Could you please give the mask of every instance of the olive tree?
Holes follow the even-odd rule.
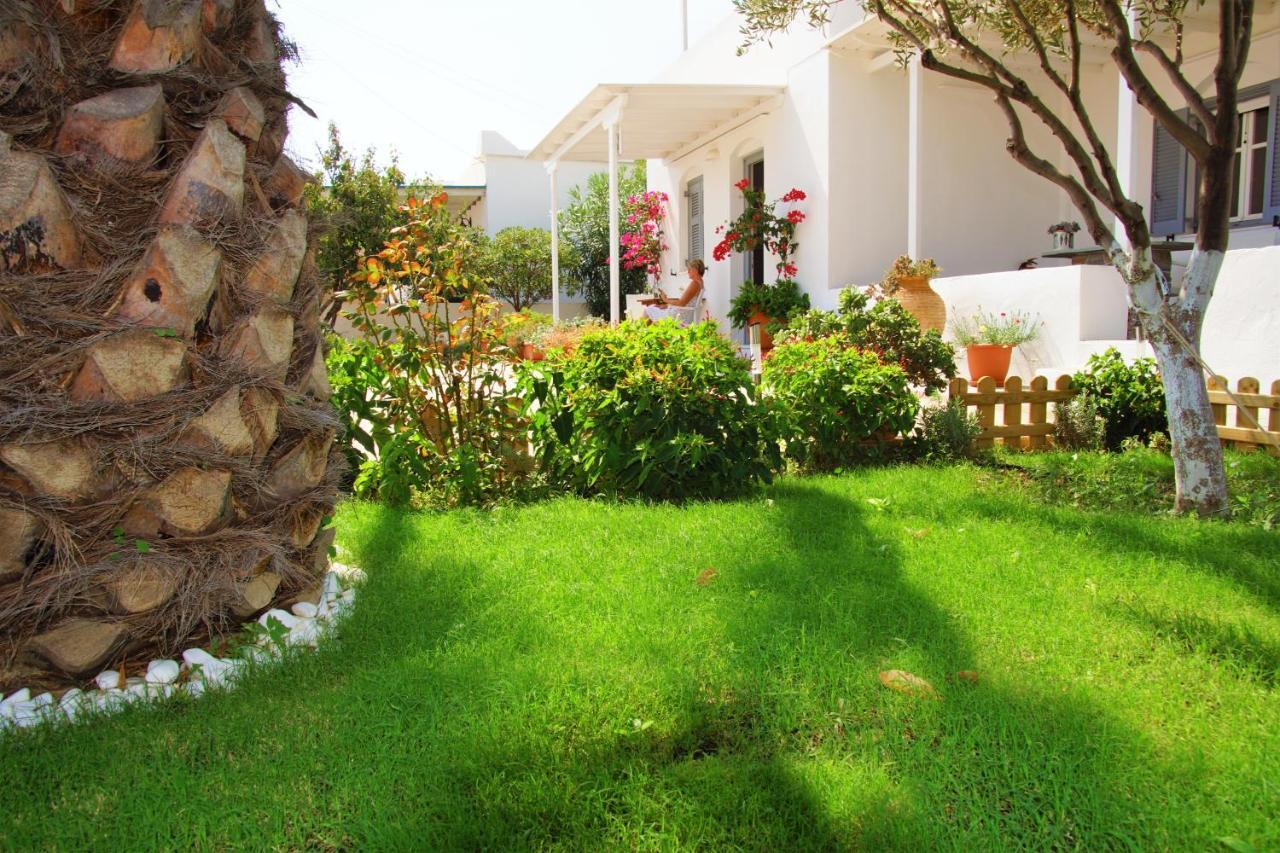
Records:
[[[501,230],[491,238],[480,237],[482,273],[488,283],[488,293],[507,302],[516,311],[520,311],[536,303],[550,298],[552,290],[552,268],[551,233],[545,229],[511,226]],[[573,281],[579,261],[575,247],[570,243],[560,245],[559,256],[561,280],[568,284]]]
[[[1156,354],[1164,385],[1177,481],[1176,509],[1210,515],[1226,510],[1227,494],[1222,455],[1202,372],[1199,346],[1204,317],[1227,249],[1239,85],[1250,47],[1254,3],[1249,0],[1225,0],[1217,4],[1217,46],[1214,72],[1206,94],[1183,72],[1183,19],[1207,5],[1201,0],[866,0],[863,7],[889,27],[891,41],[903,63],[917,58],[924,69],[987,88],[1009,127],[1008,152],[1017,163],[1059,187],[1079,211],[1091,236],[1127,282],[1129,299]],[[1081,66],[1088,48],[1101,44],[1142,107],[1187,151],[1199,174],[1195,243],[1184,280],[1176,287],[1152,261],[1152,237],[1142,203],[1129,196],[1082,93]],[[744,19],[743,31],[747,44],[766,38],[803,15],[812,26],[824,23],[835,0],[733,0]],[[1038,121],[1054,136],[1053,150],[1034,150],[1028,142],[1025,124]],[[1185,102],[1186,112],[1163,96],[1157,83],[1162,76]],[[1030,71],[1013,61],[1030,56]],[[1068,158],[1071,168],[1060,167],[1062,153]]]

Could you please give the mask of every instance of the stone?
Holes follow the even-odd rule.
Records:
[[[83,677],[95,670],[123,645],[128,639],[128,631],[123,625],[86,619],[73,619],[31,640],[31,648],[43,658],[63,672],[74,677]]]
[[[249,142],[256,142],[261,135],[265,121],[265,111],[262,103],[253,92],[246,87],[241,86],[232,89],[226,93],[213,114],[224,120],[230,130]]]
[[[179,664],[174,660],[156,660],[149,662],[144,681],[152,685],[170,685],[178,679],[180,672]]]
[[[139,329],[120,333],[93,345],[89,350],[83,366],[73,381],[69,391],[71,398],[77,401],[105,401],[136,402],[154,397],[174,389],[187,379],[186,345],[182,340],[150,329]]]
[[[29,688],[21,688],[0,701],[0,710],[6,709],[16,704],[29,702],[31,698],[31,693]]]
[[[208,121],[176,176],[161,209],[159,220],[161,224],[186,224],[217,223],[239,212],[243,204],[244,190],[245,147],[228,129],[224,121],[213,117]]]
[[[271,203],[277,207],[287,206],[298,207],[305,187],[311,177],[296,165],[287,155],[281,155],[275,163],[265,185]]]
[[[306,619],[297,623],[290,630],[286,642],[290,645],[315,647],[318,643],[322,632],[321,625],[314,619]]]
[[[878,677],[883,686],[904,694],[921,698],[938,698],[938,694],[932,685],[924,679],[909,672],[898,670],[881,671]]]
[[[231,472],[223,470],[204,470],[194,467],[187,467],[177,471],[151,490],[145,501],[162,523],[161,530],[171,535],[180,536],[201,535],[212,531],[223,518],[230,490]]]
[[[122,689],[124,680],[120,672],[113,670],[107,670],[100,673],[95,679],[95,685],[101,690],[105,690]]]
[[[133,73],[154,73],[168,71],[186,63],[194,57],[199,49],[202,22],[203,0],[138,0],[134,5],[114,46],[109,67],[119,71]]]
[[[293,342],[294,321],[291,315],[277,308],[264,307],[252,315],[247,322],[227,337],[230,356],[237,358],[262,375],[283,381],[287,374]]]
[[[205,317],[212,296],[218,284],[222,260],[221,252],[214,244],[206,240],[192,227],[183,225],[164,228],[150,244],[143,258],[124,286],[124,295],[116,316],[147,326],[172,329],[188,337],[193,335],[196,324]]]
[[[55,144],[55,151],[61,154],[76,155],[99,162],[117,161],[130,164],[146,164],[154,158],[163,127],[165,101],[162,88],[157,85],[117,89],[77,103],[68,110]]]
[[[241,410],[255,439],[257,453],[265,453],[274,442],[278,431],[278,420],[279,404],[274,394],[264,388],[255,387],[245,390]]]
[[[86,497],[91,494],[95,480],[93,457],[79,441],[64,440],[55,442],[21,445],[15,444],[0,446],[0,459],[20,474],[42,495],[70,500]]]
[[[272,298],[281,303],[286,303],[291,300],[307,249],[307,223],[305,215],[296,209],[289,209],[282,215],[273,228],[254,264],[245,277],[245,285],[248,289]]]
[[[264,571],[245,583],[239,588],[240,600],[233,608],[233,612],[239,619],[245,619],[262,610],[270,604],[273,599],[281,581],[280,577],[276,572]]]
[[[308,436],[284,454],[272,467],[267,477],[266,490],[277,498],[285,500],[292,499],[316,487],[321,482],[327,468],[329,449],[334,441],[334,434],[330,431],[323,436]]]
[[[202,13],[202,24],[204,31],[207,35],[218,34],[227,28],[232,22],[235,9],[235,0],[203,0]]]
[[[241,389],[237,386],[230,389],[220,397],[200,416],[191,420],[183,431],[182,438],[184,443],[220,451],[233,456],[251,455],[255,448],[254,438],[241,412]]]
[[[47,162],[39,154],[11,150],[4,144],[0,149],[0,268],[12,272],[46,272],[59,269],[72,269],[83,265],[83,246],[81,236],[74,224],[70,208]]]
[[[332,396],[332,389],[329,383],[322,345],[317,345],[310,368],[303,378],[301,392],[322,401],[326,401]]]
[[[124,570],[107,584],[113,608],[120,613],[133,614],[151,611],[169,601],[177,591],[178,581],[173,575],[152,562],[146,560]]]
[[[291,606],[291,612],[300,618],[307,619],[313,619],[317,616],[318,608],[316,604],[307,602],[297,602]]]
[[[0,583],[21,577],[26,568],[26,557],[42,531],[43,526],[38,517],[24,510],[0,508]]]
[[[292,629],[300,620],[292,614],[286,611],[279,609],[272,609],[263,614],[259,618],[259,624],[265,627],[269,627],[272,621],[278,622],[287,629]]]

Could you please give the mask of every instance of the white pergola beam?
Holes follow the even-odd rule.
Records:
[[[691,141],[676,144],[661,158],[665,161],[677,161],[701,147],[741,127],[752,120],[776,109],[782,104],[783,99],[781,95],[771,97],[735,115],[731,118],[717,124]]]

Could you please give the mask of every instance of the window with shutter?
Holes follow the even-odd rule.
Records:
[[[1181,233],[1185,230],[1186,199],[1185,195],[1187,160],[1185,151],[1172,135],[1156,122],[1154,132],[1153,149],[1152,197],[1150,211],[1152,237],[1158,238]]]
[[[1266,158],[1265,199],[1263,218],[1270,223],[1280,216],[1280,79],[1271,84],[1269,94],[1268,141]]]
[[[701,176],[689,181],[686,191],[689,212],[688,255],[685,260],[704,259],[704,211],[703,180]]]

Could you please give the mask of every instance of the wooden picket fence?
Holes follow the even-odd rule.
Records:
[[[1034,449],[1044,448],[1051,443],[1057,419],[1057,406],[1076,396],[1070,376],[1062,375],[1051,384],[1045,376],[1034,377],[1028,385],[1018,376],[1009,376],[1001,387],[990,377],[984,377],[974,385],[964,378],[954,378],[949,385],[949,396],[973,411],[982,430],[973,444],[978,449],[990,448],[998,441],[1007,446]],[[1259,430],[1226,391],[1228,381],[1220,376],[1208,381],[1209,395],[1220,437],[1225,445],[1241,449],[1261,448],[1280,456],[1280,380],[1273,382],[1269,394],[1261,394],[1259,380],[1246,376],[1236,383],[1235,396],[1263,428]],[[1229,422],[1227,408],[1237,409]]]

